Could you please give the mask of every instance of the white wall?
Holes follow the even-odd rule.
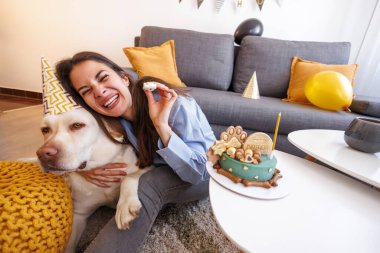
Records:
[[[254,17],[260,19],[264,25],[264,32],[263,36],[268,37],[297,40],[333,41],[348,41],[352,43],[351,62],[355,60],[373,9],[377,0],[283,0],[282,8],[278,6],[275,0],[266,0],[261,13],[253,0],[243,0],[244,5],[241,11],[236,11],[234,0],[226,0],[220,12],[216,14],[215,7],[215,0],[206,0],[198,11],[196,0],[182,0],[181,4],[176,0],[60,0],[0,0],[0,87],[6,87],[41,92],[40,56],[44,55],[53,63],[63,58],[68,57],[79,51],[88,50],[100,52],[124,67],[130,65],[120,49],[133,45],[133,38],[140,33],[140,29],[145,25],[152,25],[176,28],[183,28],[206,32],[233,34],[239,23],[248,18]]]
[[[359,65],[360,70],[357,75],[356,81],[357,81],[355,92],[357,95],[361,95],[368,96],[380,99],[380,32],[380,1],[377,1],[376,9],[374,10],[371,23],[368,27],[365,37],[359,51],[358,56],[356,61]]]

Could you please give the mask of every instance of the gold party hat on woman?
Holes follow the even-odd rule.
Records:
[[[42,74],[43,86],[43,94],[44,114],[57,115],[68,111],[80,107],[72,98],[70,94],[64,90],[57,78],[54,70],[49,63],[45,57],[41,57]]]

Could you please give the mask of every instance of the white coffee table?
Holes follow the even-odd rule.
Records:
[[[219,225],[229,239],[245,252],[262,252],[266,253],[277,252],[319,252],[380,252],[380,192],[356,180],[317,164],[295,156],[278,151],[274,152],[278,159],[278,167],[282,172],[284,176],[290,179],[291,191],[286,197],[275,200],[263,200],[246,197],[235,193],[229,190],[210,179],[210,199],[213,212]],[[278,180],[279,186],[281,188],[281,180]]]
[[[309,155],[331,166],[336,169],[378,188],[380,188],[380,153],[371,154],[360,152],[349,147],[344,140],[344,131],[317,129],[310,129],[306,130],[301,130],[292,132],[288,136],[289,141],[297,147]]]

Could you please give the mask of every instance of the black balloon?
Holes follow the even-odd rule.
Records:
[[[257,19],[253,18],[244,21],[240,24],[239,25],[235,31],[234,35],[235,39],[235,43],[240,44],[243,38],[248,35],[255,36],[261,36],[263,32],[263,25],[261,21]]]

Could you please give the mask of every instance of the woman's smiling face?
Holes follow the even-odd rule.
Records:
[[[118,117],[122,116],[132,121],[133,112],[132,114],[132,98],[128,87],[129,85],[129,81],[127,77],[122,77],[112,69],[106,65],[102,63],[90,60],[75,65],[70,73],[70,79],[74,88],[81,96],[84,100],[92,109],[101,114],[107,116]]]

